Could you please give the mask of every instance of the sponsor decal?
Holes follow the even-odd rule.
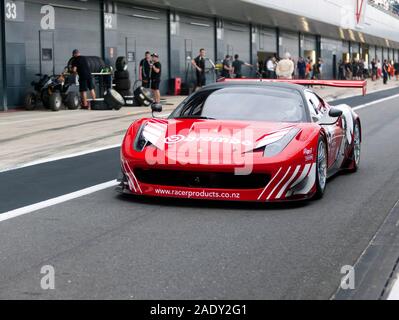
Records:
[[[303,152],[303,153],[305,157],[305,161],[313,161],[314,159],[314,157],[313,148],[305,148]]]
[[[187,136],[181,135],[171,135],[165,138],[165,143],[170,145],[171,144],[176,144],[180,142],[201,142],[220,143],[224,143],[228,144],[237,145],[241,144],[245,146],[251,146],[252,142],[248,140],[245,140],[241,141],[240,139],[231,137],[208,136],[201,136],[191,135]]]

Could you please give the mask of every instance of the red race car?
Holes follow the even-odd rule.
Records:
[[[185,99],[171,114],[167,119],[151,118],[137,120],[128,129],[121,146],[121,161],[122,175],[118,189],[121,193],[160,197],[217,200],[271,202],[321,198],[325,192],[327,179],[341,170],[356,171],[359,166],[361,147],[361,123],[358,115],[347,105],[331,106],[310,89],[295,83],[358,87],[365,89],[365,82],[327,81],[264,81],[243,80],[220,82],[203,88]],[[161,111],[159,106],[153,106],[153,111]]]

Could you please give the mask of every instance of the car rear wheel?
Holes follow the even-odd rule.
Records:
[[[325,141],[322,137],[319,137],[318,143],[316,163],[316,191],[315,198],[318,199],[322,198],[324,194],[326,188],[327,178],[327,149]]]

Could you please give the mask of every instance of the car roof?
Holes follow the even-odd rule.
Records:
[[[302,92],[307,88],[304,86],[292,83],[284,82],[273,82],[256,80],[252,81],[242,81],[236,80],[238,81],[232,81],[220,82],[214,83],[206,86],[201,90],[217,89],[237,87],[247,87],[270,88],[281,88],[294,90]]]

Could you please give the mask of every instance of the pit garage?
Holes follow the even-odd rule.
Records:
[[[326,79],[335,78],[338,76],[338,72],[337,68],[340,60],[345,61],[348,57],[347,51],[349,50],[347,42],[342,41],[328,38],[323,38],[321,48],[321,57],[323,61],[323,72],[322,77]]]
[[[250,53],[250,29],[249,25],[246,25],[235,22],[229,21],[224,21],[223,38],[223,42],[224,54],[227,55],[233,56],[237,53],[240,57],[240,60],[250,63],[251,62]],[[243,67],[243,76],[251,76],[251,71],[249,68]],[[217,57],[221,59],[225,57]]]
[[[302,36],[301,34],[301,51],[300,56],[304,57],[305,58],[309,57],[314,61],[316,61],[316,55],[317,43],[316,36],[314,35],[303,34]]]
[[[101,56],[101,33],[97,30],[100,24],[99,5],[93,2],[83,2],[54,0],[50,6],[43,1],[34,0],[17,2],[15,19],[7,19],[6,27],[7,63],[7,77],[8,105],[21,105],[25,93],[30,86],[31,81],[37,78],[35,74],[40,73],[49,74],[62,72],[72,54],[73,48],[79,48],[84,55],[93,56]]]
[[[292,58],[295,62],[297,61],[300,54],[299,53],[299,37],[298,33],[285,31],[281,31],[280,33],[279,46],[280,46],[279,51],[281,57],[284,57],[285,53],[288,52],[290,53]]]
[[[383,48],[381,47],[377,47],[376,54],[376,58],[378,62],[378,59],[381,63],[383,60]]]
[[[271,56],[277,55],[278,50],[277,49],[277,37],[276,30],[272,28],[268,28],[261,25],[258,29],[256,43],[257,60],[260,65],[264,65]]]
[[[139,66],[140,62],[144,57],[146,51],[155,52],[159,54],[162,67],[162,80],[160,88],[165,93],[167,89],[168,69],[168,43],[167,39],[168,29],[167,13],[163,10],[154,8],[149,8],[123,3],[114,4],[106,8],[105,19],[107,20],[105,26],[105,61],[113,66],[118,56],[125,56],[128,62],[128,69],[132,86],[139,77]]]
[[[206,70],[207,83],[214,82],[217,78],[211,64],[216,62],[215,55],[215,27],[214,19],[198,16],[180,13],[171,13],[171,60],[172,78],[178,77],[182,77],[182,82],[187,84],[191,87],[195,85],[196,74],[191,62],[193,58],[197,57],[201,48],[206,49],[206,56],[208,59],[205,64]]]

